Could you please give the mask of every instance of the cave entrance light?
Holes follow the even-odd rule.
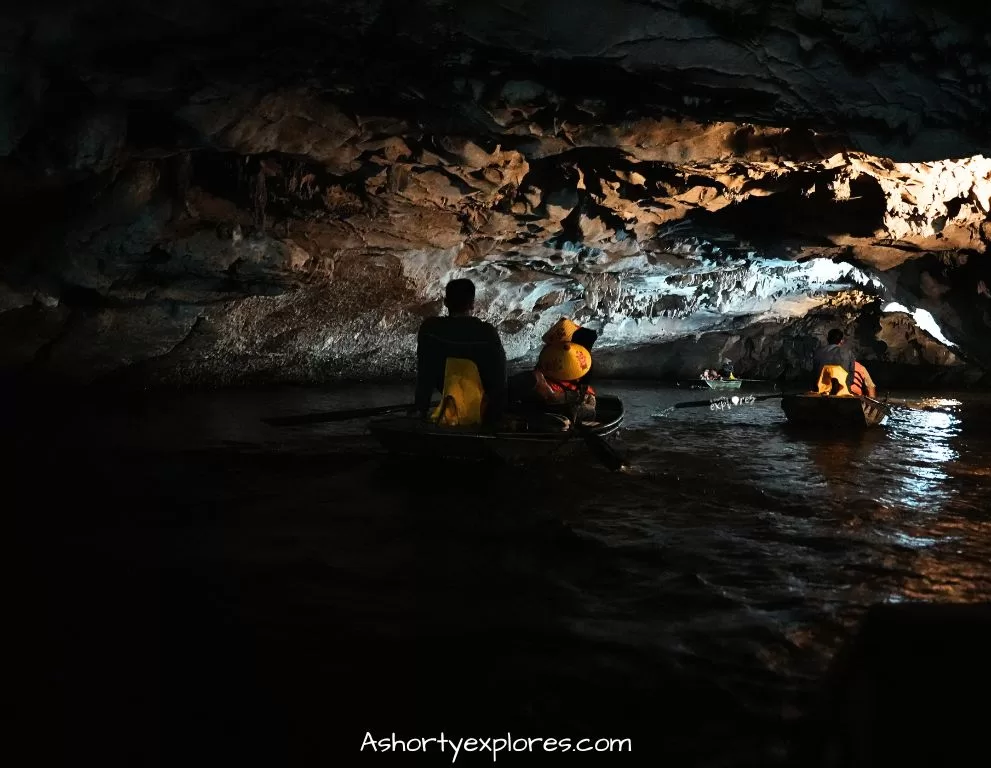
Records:
[[[955,343],[946,338],[931,313],[924,309],[918,308],[913,311],[901,304],[893,302],[886,305],[882,311],[886,313],[891,312],[901,312],[912,316],[917,326],[927,332],[941,343],[948,347],[957,347]]]

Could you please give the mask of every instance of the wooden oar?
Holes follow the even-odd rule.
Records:
[[[607,468],[612,471],[617,471],[628,465],[613,447],[609,445],[605,439],[588,428],[578,424],[576,429],[595,458]]]
[[[684,408],[707,407],[718,400],[726,399],[726,395],[721,397],[700,401],[691,401],[674,404],[673,408],[679,409]],[[747,395],[743,396],[735,396],[748,403],[763,400],[785,397],[784,393],[776,393],[776,394],[756,396]]]
[[[939,412],[943,409],[911,405],[904,403],[889,402],[887,399],[883,401],[863,395],[862,398],[884,408],[901,408],[926,412]],[[671,407],[677,409],[709,406],[715,403],[727,399],[727,395],[707,400],[682,402]],[[743,400],[740,405],[763,400],[780,398],[784,397],[786,393],[775,393],[775,394],[756,396],[736,396]]]
[[[342,410],[276,417],[272,417],[261,419],[266,423],[273,426],[293,426],[318,423],[335,422],[381,415],[399,411],[403,411],[415,408],[415,404],[398,404],[359,409]],[[436,402],[430,406],[436,408]]]
[[[614,448],[601,436],[597,434],[591,429],[583,425],[575,412],[577,417],[572,420],[572,429],[579,433],[592,454],[601,464],[611,471],[617,471],[625,467],[626,463]]]
[[[877,405],[888,408],[902,408],[908,410],[931,413],[935,412],[946,413],[948,408],[952,408],[952,405],[937,406],[939,405],[926,406],[911,404],[904,402],[890,402],[887,393],[883,401],[876,398],[864,397]]]

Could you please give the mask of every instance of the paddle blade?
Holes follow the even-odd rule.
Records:
[[[586,445],[599,462],[612,471],[618,471],[626,466],[626,462],[604,438],[587,429],[578,428]]]
[[[721,400],[732,399],[723,397],[721,398],[715,398],[697,401],[689,401],[676,404],[672,407],[676,409],[706,407],[710,406],[714,403]],[[742,404],[747,404],[763,400],[781,398],[785,396],[782,392],[777,394],[754,396],[746,396],[738,397]]]

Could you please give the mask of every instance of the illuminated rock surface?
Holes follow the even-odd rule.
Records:
[[[87,381],[115,375],[139,382],[216,383],[406,375],[412,371],[415,328],[422,316],[438,312],[443,282],[458,274],[477,279],[480,312],[499,326],[511,359],[531,360],[544,330],[565,312],[601,331],[600,370],[617,374],[691,376],[720,354],[735,358],[746,375],[795,377],[825,329],[839,323],[853,334],[864,358],[904,379],[968,382],[990,364],[991,142],[988,138],[991,29],[951,2],[934,11],[904,2],[679,2],[405,3],[246,2],[234,13],[217,3],[170,0],[118,6],[97,1],[59,9],[57,2],[20,10],[1,27],[0,170],[7,239],[0,270],[0,366]],[[904,315],[879,313],[890,301],[928,310],[956,348],[947,351]]]

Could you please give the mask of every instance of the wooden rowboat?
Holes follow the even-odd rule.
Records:
[[[815,393],[783,395],[781,404],[788,421],[796,425],[823,428],[864,428],[883,424],[890,412],[890,408],[884,403],[869,397],[823,395]]]
[[[710,389],[717,390],[728,390],[739,389],[742,384],[742,380],[738,379],[719,379],[713,380],[702,380]]]
[[[433,459],[528,461],[532,460],[566,458],[586,449],[583,438],[573,431],[533,431],[495,432],[473,427],[445,427],[422,421],[415,417],[402,416],[375,420],[369,423],[369,429],[385,449],[393,453]],[[584,422],[583,427],[590,433],[602,438],[612,435],[620,428],[624,417],[623,403],[616,397],[601,395],[597,397],[596,422]]]
[[[751,390],[772,390],[777,388],[777,384],[773,380],[751,379],[744,379],[740,378],[729,380],[725,379],[707,380],[699,378],[692,380],[680,380],[676,382],[676,387],[681,389],[712,390],[732,390],[736,389]]]

